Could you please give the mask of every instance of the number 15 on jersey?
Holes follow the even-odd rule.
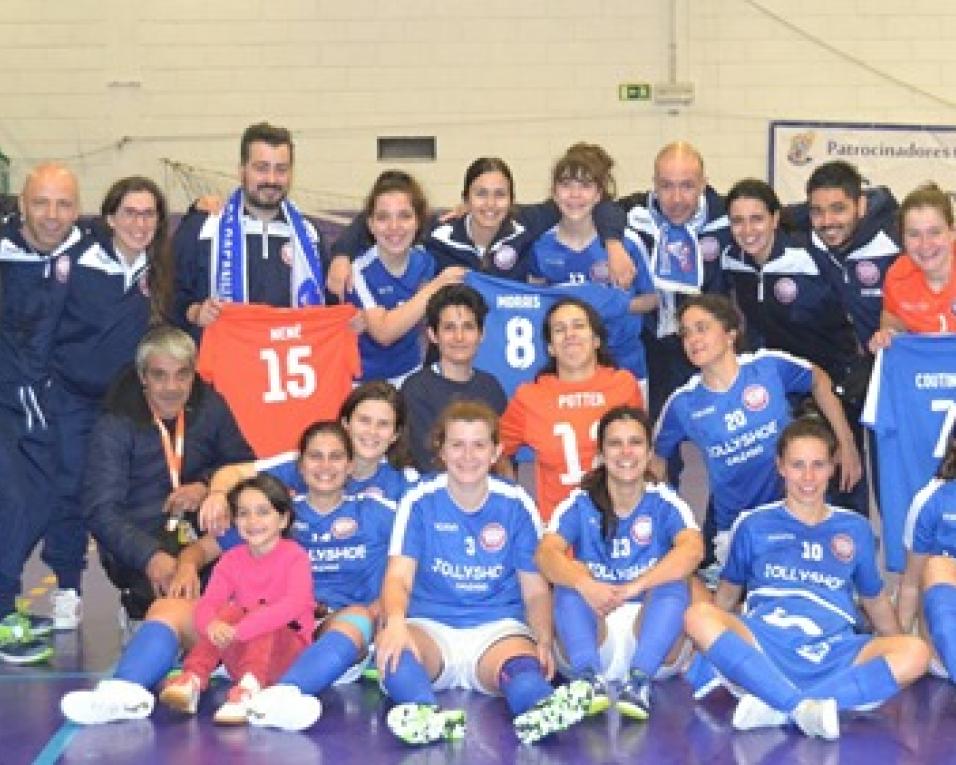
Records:
[[[265,364],[268,378],[267,389],[263,394],[263,403],[281,403],[290,399],[304,399],[314,394],[317,387],[317,378],[315,370],[310,361],[312,349],[309,345],[288,346],[283,357],[275,348],[261,348],[259,356]]]

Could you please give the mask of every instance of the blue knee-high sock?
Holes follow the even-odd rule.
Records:
[[[951,679],[956,683],[956,586],[948,584],[936,584],[927,589],[923,595],[924,614],[933,644]]]
[[[586,673],[597,674],[600,670],[600,660],[597,642],[597,618],[595,613],[582,597],[575,591],[564,587],[556,587],[554,595],[555,629],[567,660],[576,677]]]
[[[669,651],[683,630],[683,615],[689,603],[689,591],[686,583],[681,581],[663,584],[650,591],[645,605],[636,647],[630,663],[630,668],[648,677],[652,677],[660,667]]]
[[[292,665],[279,680],[280,684],[293,684],[306,694],[316,695],[327,688],[356,662],[358,655],[358,648],[348,636],[334,629],[330,629],[321,636],[319,640],[303,651]]]
[[[761,652],[728,628],[722,633],[705,654],[717,669],[728,679],[765,701],[771,706],[781,711],[790,712],[794,709],[802,698],[800,692],[780,670]]]
[[[401,655],[398,666],[394,672],[386,670],[383,674],[381,680],[384,687],[392,699],[397,703],[406,703],[411,702],[438,706],[438,702],[425,668],[414,656],[410,651],[406,650]]]
[[[854,665],[840,672],[836,672],[810,688],[804,694],[806,698],[835,698],[839,710],[848,710],[882,702],[899,692],[900,687],[892,673],[888,663],[884,657],[877,657],[858,665]]]
[[[518,715],[530,709],[553,693],[554,689],[545,678],[541,665],[537,658],[529,655],[519,655],[509,659],[503,664],[499,674],[499,687],[513,715]]]
[[[118,663],[113,677],[136,683],[148,689],[157,684],[174,665],[179,652],[179,643],[175,631],[162,622],[152,621],[144,621],[125,648]]]

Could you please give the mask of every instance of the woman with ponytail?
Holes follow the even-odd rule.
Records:
[[[623,716],[643,721],[650,713],[650,680],[668,673],[667,659],[678,664],[684,613],[689,600],[687,580],[703,558],[703,538],[686,503],[669,487],[655,482],[649,470],[651,425],[645,411],[625,404],[608,410],[599,421],[597,435],[600,464],[583,478],[580,487],[558,506],[534,558],[542,574],[554,584],[558,664],[571,676],[588,680],[594,688],[592,714],[609,707],[608,684],[621,682],[615,705]]]

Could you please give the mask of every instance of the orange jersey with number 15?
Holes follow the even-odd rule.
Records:
[[[544,375],[534,382],[520,385],[501,420],[501,434],[505,454],[512,457],[523,444],[535,450],[536,463],[535,470],[537,502],[542,519],[547,523],[556,505],[578,485],[584,473],[592,468],[597,453],[596,436],[598,422],[606,411],[621,404],[643,407],[644,403],[637,381],[630,372],[601,366],[589,380],[569,382],[560,380],[553,374]]]
[[[316,419],[337,419],[340,406],[360,370],[356,333],[347,324],[357,311],[351,306],[280,308],[263,305],[230,303],[224,306],[219,317],[204,330],[198,361],[198,372],[227,400],[246,439],[260,458],[295,449],[302,431]]]

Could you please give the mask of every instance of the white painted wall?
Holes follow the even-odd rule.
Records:
[[[376,135],[437,135],[439,161],[407,166],[421,177],[435,202],[446,205],[458,197],[463,169],[475,155],[502,155],[516,171],[519,198],[532,199],[547,194],[550,164],[571,141],[601,142],[617,158],[619,189],[628,192],[649,185],[651,158],[663,142],[686,137],[702,147],[712,181],[721,188],[746,174],[766,174],[768,121],[777,118],[956,124],[956,3],[944,0],[690,0],[306,0],[161,0],[139,3],[117,0],[4,0],[0,5],[2,109],[0,113],[0,149],[13,159],[13,186],[19,188],[25,168],[43,158],[65,158],[81,175],[85,209],[92,210],[113,178],[140,171],[165,184],[178,210],[186,200],[162,157],[234,175],[240,131],[250,122],[266,119],[293,128],[297,142],[297,197],[308,207],[354,206],[383,166],[375,160]],[[696,85],[694,105],[672,111],[649,102],[620,103],[616,89],[621,82],[661,82],[670,76],[671,6],[676,6],[675,76]]]

